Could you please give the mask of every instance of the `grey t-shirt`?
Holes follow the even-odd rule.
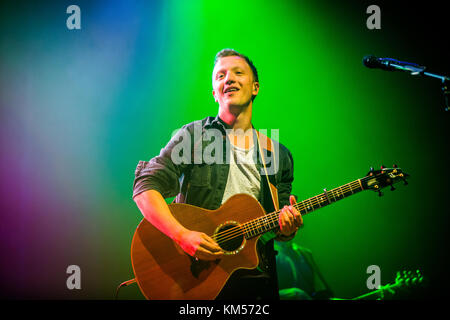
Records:
[[[245,149],[237,147],[230,143],[231,148],[229,173],[222,201],[222,205],[231,196],[238,193],[244,193],[252,196],[258,200],[260,195],[260,186],[261,176],[255,165],[254,146],[249,149]]]

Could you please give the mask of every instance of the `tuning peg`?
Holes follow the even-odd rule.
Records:
[[[374,185],[375,191],[378,192],[380,197],[384,194],[382,193],[381,190],[378,185]]]
[[[397,168],[399,167],[395,164],[393,164],[393,168]]]
[[[381,170],[385,169],[386,167],[383,165],[381,165]]]

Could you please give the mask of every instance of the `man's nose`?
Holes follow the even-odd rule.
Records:
[[[235,77],[233,73],[232,72],[228,72],[225,79],[225,83],[228,85],[234,83],[235,81]]]

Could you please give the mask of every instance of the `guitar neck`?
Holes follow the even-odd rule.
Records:
[[[361,179],[356,180],[334,189],[327,191],[315,196],[297,203],[293,206],[301,213],[299,214],[304,215],[321,208],[343,199],[364,190],[362,186]],[[278,218],[280,211],[276,211],[243,224],[246,239],[249,239],[273,230],[279,229]]]
[[[360,179],[354,181],[336,188],[329,191],[324,191],[324,193],[320,194],[308,199],[302,201],[296,204],[295,206],[299,212],[303,215],[307,214],[317,209],[319,209],[332,203],[336,202],[359,192],[363,190],[362,184]]]

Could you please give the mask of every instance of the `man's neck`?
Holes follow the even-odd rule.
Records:
[[[251,124],[252,114],[252,102],[248,106],[244,107],[232,107],[234,106],[220,107],[219,110],[219,117],[233,129],[235,130],[240,129],[245,131],[252,128],[252,122]]]
[[[223,121],[229,125],[232,130],[228,132],[228,136],[232,144],[238,147],[248,149],[253,145],[253,139],[251,118],[252,114],[252,105],[251,103],[245,108],[235,108],[231,107],[225,108],[219,108],[219,116]]]

